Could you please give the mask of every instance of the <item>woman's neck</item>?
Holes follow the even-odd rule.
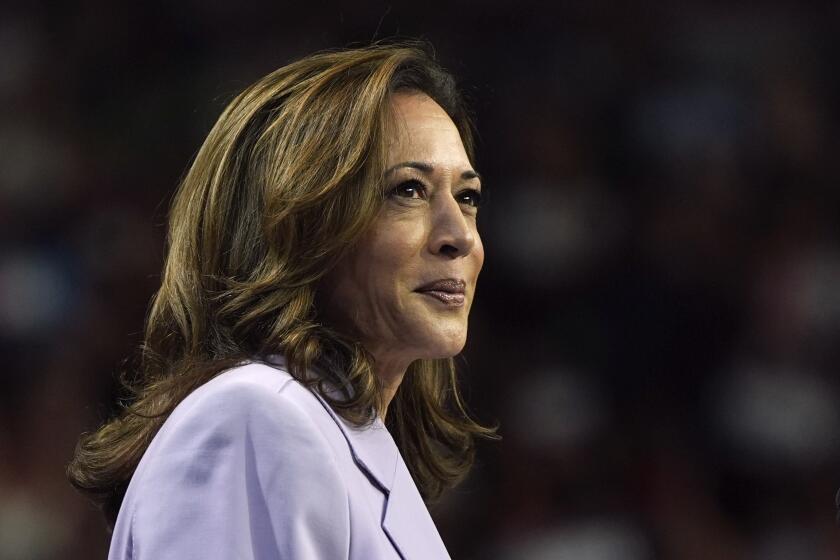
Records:
[[[388,408],[400,385],[411,362],[404,359],[397,359],[387,360],[377,359],[374,364],[374,371],[379,381],[382,392],[382,397],[383,407],[380,416],[384,423]]]

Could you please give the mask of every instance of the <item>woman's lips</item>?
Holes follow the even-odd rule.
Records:
[[[465,301],[465,293],[457,293],[435,290],[426,290],[418,292],[419,293],[432,297],[438,300],[444,304],[451,307],[460,307],[464,305]]]
[[[466,284],[464,280],[456,278],[443,278],[428,283],[416,289],[417,292],[433,298],[442,303],[448,307],[462,307],[465,303],[465,292]]]

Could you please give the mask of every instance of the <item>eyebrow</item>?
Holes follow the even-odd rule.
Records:
[[[407,161],[395,165],[386,170],[385,175],[387,177],[397,170],[403,168],[411,168],[416,169],[426,174],[430,174],[434,172],[435,169],[433,165],[427,162],[417,161]],[[482,180],[481,175],[474,170],[470,169],[462,172],[460,176],[461,180],[477,179]]]

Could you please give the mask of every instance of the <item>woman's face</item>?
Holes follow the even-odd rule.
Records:
[[[396,127],[389,144],[387,172],[384,181],[385,201],[372,227],[351,252],[327,277],[321,291],[322,310],[328,318],[354,333],[377,361],[377,368],[405,368],[415,359],[450,357],[460,352],[466,342],[468,317],[484,255],[476,223],[481,184],[469,161],[456,126],[443,109],[427,95],[420,93],[399,93],[392,97]]]

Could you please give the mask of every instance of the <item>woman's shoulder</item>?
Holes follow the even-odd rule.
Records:
[[[224,371],[192,392],[173,410],[151,442],[140,462],[129,487],[129,498],[133,491],[132,486],[147,486],[152,482],[171,477],[175,473],[191,473],[200,462],[204,470],[210,468],[223,469],[225,464],[233,465],[249,453],[256,453],[258,461],[268,465],[287,463],[302,452],[332,462],[341,433],[319,399],[281,367],[266,363],[248,362]]]
[[[337,427],[317,397],[282,368],[270,364],[253,362],[245,363],[223,372],[194,391],[178,405],[152,440],[130,482],[115,527],[116,548],[131,546],[132,541],[147,549],[148,558],[177,557],[170,549],[160,554],[158,548],[176,542],[192,551],[197,545],[194,538],[183,535],[201,534],[210,557],[240,557],[223,547],[233,546],[253,532],[248,527],[253,511],[267,511],[256,523],[278,522],[284,527],[295,527],[292,515],[308,516],[314,508],[327,508],[320,515],[343,515],[346,489],[340,467],[344,460],[336,453]],[[260,537],[273,534],[274,529],[259,531]],[[220,549],[211,551],[210,543],[221,542]],[[259,547],[271,549],[275,544],[265,543]]]
[[[323,407],[313,393],[294,378],[285,368],[284,362],[276,363],[260,361],[248,361],[222,372],[193,391],[175,408],[161,429],[160,436],[165,437],[167,432],[181,429],[194,423],[201,427],[217,429],[221,427],[232,430],[248,427],[255,422],[277,424],[286,424],[312,420],[324,415]]]
[[[178,460],[193,461],[196,456],[233,457],[242,450],[256,446],[261,454],[270,455],[280,449],[275,445],[263,445],[264,442],[282,442],[286,454],[297,444],[320,448],[325,453],[332,453],[332,441],[340,433],[332,417],[318,398],[280,366],[262,362],[246,362],[223,372],[193,391],[173,410],[149,445],[135,473],[135,478],[143,478],[147,470],[155,471]]]
[[[248,399],[263,398],[267,395],[281,395],[297,382],[287,370],[267,364],[263,362],[247,361],[223,371],[197,388],[185,398],[175,409],[172,414],[173,417],[195,407],[220,398],[230,398],[232,403],[240,402],[235,397]]]

